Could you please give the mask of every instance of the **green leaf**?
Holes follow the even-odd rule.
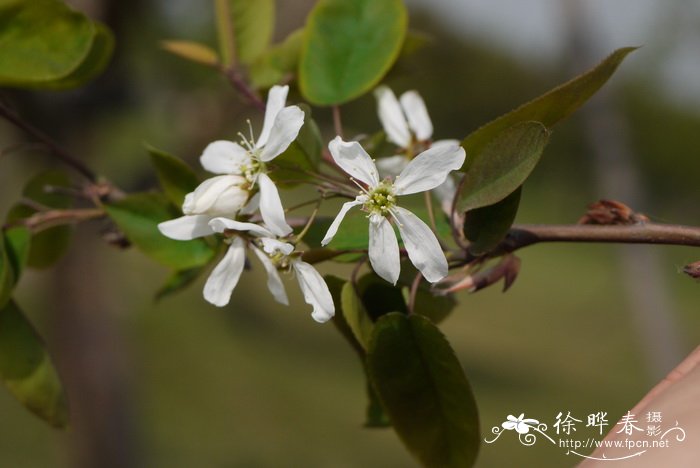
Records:
[[[159,232],[157,225],[161,222],[173,219],[182,215],[171,207],[167,200],[163,195],[155,193],[137,193],[105,206],[107,213],[132,243],[144,253],[153,259],[176,270],[185,270],[207,264],[213,258],[215,250],[202,239],[196,239],[189,241],[178,241],[166,237]]]
[[[270,48],[261,55],[250,65],[249,72],[251,82],[257,88],[267,88],[287,80],[292,75],[296,72],[300,57],[302,44],[304,33],[304,29],[298,29],[293,32],[281,43]]]
[[[304,125],[302,126],[296,139],[284,152],[268,164],[274,169],[269,176],[281,187],[294,187],[300,181],[314,178],[306,172],[317,172],[321,159],[323,143],[320,131],[311,116],[311,110],[306,104],[298,105],[305,113]]]
[[[399,436],[407,447],[425,466],[446,467],[468,467],[473,465],[478,451],[480,439],[477,407],[471,389],[460,364],[448,342],[438,329],[427,318],[417,315],[408,317],[402,314],[394,313],[383,316],[376,322],[367,360],[367,368],[375,389]]]
[[[229,0],[233,24],[237,60],[244,64],[250,64],[264,52],[270,44],[274,30],[275,14],[275,5],[274,0]]]
[[[496,204],[480,208],[470,211],[465,215],[464,228],[464,235],[470,241],[469,250],[473,255],[479,255],[490,252],[493,249],[505,238],[511,227],[518,211],[521,194],[520,188]]]
[[[87,58],[92,48],[96,33],[96,26],[82,14],[72,10],[62,2],[54,0],[18,0],[0,2],[0,85],[26,87],[41,87],[46,84],[67,77],[79,67]]]
[[[467,157],[462,170],[467,171],[471,165],[488,144],[492,142],[500,133],[520,123],[534,121],[539,122],[549,129],[579,108],[605,84],[628,54],[637,48],[628,47],[617,50],[595,67],[581,75],[555,88],[535,99],[479,128],[463,140],[462,145],[466,149]]]
[[[8,255],[6,244],[4,236],[0,236],[0,307],[3,307],[10,299],[15,282],[14,279],[14,272],[12,267],[12,263]]]
[[[396,60],[401,50],[406,33],[408,18],[405,6],[401,0],[320,0],[308,16],[306,30],[299,67],[299,79],[300,89],[306,100],[317,105],[334,105],[344,103],[362,95],[378,84]]]
[[[207,66],[216,67],[219,63],[219,58],[217,52],[212,49],[208,46],[197,42],[181,40],[165,40],[160,42],[161,47],[165,50],[186,60],[202,64]]]
[[[204,269],[199,267],[186,270],[173,272],[155,294],[155,301],[157,302],[163,299],[179,292],[186,288],[190,285],[199,277],[203,270]]]
[[[360,345],[366,350],[369,346],[369,342],[373,327],[373,321],[369,314],[365,308],[362,300],[359,296],[352,283],[348,282],[343,285],[341,296],[341,310],[346,322]]]
[[[65,89],[78,87],[86,83],[99,75],[106,68],[110,61],[114,48],[114,38],[112,33],[107,27],[100,23],[94,23],[95,29],[95,34],[91,48],[87,56],[80,65],[67,76],[55,81],[48,82],[42,87],[46,89]]]
[[[29,267],[40,269],[48,268],[57,262],[67,251],[72,237],[73,227],[64,225],[48,228],[32,235],[27,261]],[[71,180],[64,172],[56,170],[50,170],[38,174],[27,182],[23,190],[23,197],[51,209],[66,209],[71,207],[73,203],[72,197],[63,193],[47,190],[51,188],[71,188]],[[9,222],[15,221],[32,216],[37,210],[23,204],[18,204],[11,209],[7,218]]]
[[[172,204],[178,208],[182,206],[186,194],[190,193],[199,185],[199,181],[195,173],[185,162],[178,158],[151,146],[147,144],[146,148],[149,153],[160,184],[163,190],[165,195]]]
[[[0,377],[10,392],[28,409],[53,426],[64,427],[68,424],[68,409],[65,394],[50,358],[44,347],[42,341],[17,305],[12,301],[0,309]]]
[[[4,231],[5,248],[8,260],[13,272],[13,286],[16,285],[28,261],[30,248],[31,236],[30,230],[23,226],[15,226]],[[0,304],[2,304],[3,300],[0,300]]]
[[[523,184],[538,162],[548,141],[549,132],[540,122],[523,122],[501,132],[477,154],[472,158],[472,162],[458,189],[458,208],[460,212],[471,210],[494,204],[505,198]]]
[[[365,373],[367,380],[367,393],[368,401],[366,411],[365,427],[370,428],[384,428],[391,427],[391,421],[384,408],[375,390],[371,384],[367,375],[366,375],[367,371],[365,366]]]

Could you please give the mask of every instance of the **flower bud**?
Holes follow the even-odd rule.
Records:
[[[214,177],[206,180],[196,188],[194,192],[187,194],[182,208],[185,215],[190,215],[205,214],[213,216],[220,216],[233,215],[245,206],[249,196],[249,192],[241,187],[247,182],[244,177],[233,175],[223,175]]]

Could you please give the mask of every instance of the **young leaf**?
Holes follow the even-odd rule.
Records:
[[[342,287],[341,296],[341,310],[346,322],[360,345],[366,350],[369,346],[369,342],[373,327],[373,323],[372,319],[364,306],[362,299],[358,297],[358,293],[352,283],[348,282]]]
[[[176,270],[184,270],[207,264],[213,258],[215,251],[202,239],[196,239],[189,241],[178,241],[166,237],[159,232],[157,225],[161,222],[178,217],[180,214],[172,208],[165,197],[156,193],[137,193],[105,206],[107,213],[132,243],[144,253],[159,262]]]
[[[418,315],[408,316],[396,313],[383,316],[376,322],[367,358],[367,368],[376,392],[389,415],[396,432],[407,447],[425,466],[462,468],[472,466],[476,458],[480,440],[477,408],[471,389],[460,364],[446,339],[436,327],[426,318]]]
[[[362,95],[376,85],[388,71],[399,55],[407,30],[407,12],[402,0],[320,0],[309,14],[299,66],[299,79],[300,89],[306,100],[317,105],[334,105],[344,103]]]
[[[462,180],[458,189],[458,201],[457,205],[460,212],[471,210],[493,204],[503,199],[523,184],[537,164],[548,140],[549,132],[540,122],[523,122],[501,132],[487,145],[480,152],[473,156],[469,169]]]
[[[68,424],[68,411],[66,398],[57,374],[40,338],[22,312],[12,300],[0,309],[0,377],[10,392],[28,409],[53,426],[61,428]]]
[[[216,67],[219,63],[218,54],[208,46],[197,42],[180,40],[163,40],[160,44],[163,49],[186,60],[202,64],[207,66]]]
[[[31,233],[25,226],[15,226],[4,231],[5,248],[8,260],[13,272],[13,287],[17,283],[28,261],[31,238]],[[1,299],[0,304],[2,304]]]
[[[114,38],[112,33],[107,27],[100,23],[94,22],[95,33],[91,47],[88,54],[81,64],[68,75],[58,80],[48,82],[41,87],[48,89],[66,89],[78,87],[86,83],[96,77],[106,68],[110,61],[114,48]]]
[[[52,0],[20,0],[0,3],[0,85],[24,87],[41,87],[47,83],[67,77],[87,58],[92,46],[96,32],[95,25],[84,15],[69,8],[62,1]]]
[[[8,255],[4,236],[0,236],[0,307],[3,307],[10,299],[15,282],[14,279],[14,274],[11,262]]]
[[[193,283],[199,276],[202,273],[203,269],[199,267],[173,272],[163,285],[157,291],[154,299],[157,302],[169,296],[181,291]]]
[[[295,73],[299,62],[300,55],[304,32],[304,29],[298,29],[293,32],[281,43],[270,48],[261,55],[250,65],[249,72],[251,82],[257,88],[268,88],[276,84],[283,82],[288,77]]]
[[[180,208],[184,201],[185,195],[193,191],[198,186],[199,181],[193,170],[183,160],[148,145],[145,147],[149,153],[160,184],[163,190],[165,195],[174,206]]]
[[[462,145],[466,149],[467,159],[461,170],[466,171],[481,152],[491,142],[502,132],[520,123],[532,121],[540,122],[549,129],[557,123],[570,115],[582,105],[604,85],[627,55],[637,48],[628,47],[617,50],[595,67],[581,75],[553,89],[537,98],[490,122],[475,131],[463,140]]]
[[[510,229],[518,211],[521,194],[521,188],[519,188],[506,198],[495,204],[470,211],[465,214],[463,231],[466,238],[470,241],[469,250],[472,254],[477,255],[487,253],[496,247],[505,237]]]
[[[238,61],[243,64],[250,64],[264,52],[270,44],[274,30],[275,14],[275,5],[274,0],[229,0],[235,40],[236,56]]]

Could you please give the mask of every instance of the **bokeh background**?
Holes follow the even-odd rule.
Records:
[[[277,306],[270,298],[259,270],[244,275],[229,307],[220,310],[203,302],[200,281],[183,294],[155,303],[152,296],[168,273],[135,250],[119,250],[99,240],[105,224],[80,225],[72,248],[54,270],[34,272],[23,278],[16,297],[49,343],[73,407],[73,427],[58,433],[24,411],[6,391],[0,393],[0,467],[415,467],[392,430],[364,429],[365,385],[359,363],[332,326],[314,323],[294,284],[289,283],[292,307]],[[540,165],[526,185],[518,223],[572,223],[598,198],[620,199],[659,222],[698,224],[700,192],[700,4],[678,0],[565,0],[410,0],[412,30],[426,34],[428,45],[400,61],[386,81],[398,92],[415,87],[425,97],[439,137],[461,138],[480,125],[590,67],[618,46],[643,45],[625,63],[600,95],[575,116],[558,127]],[[494,287],[473,295],[461,294],[459,307],[442,325],[474,388],[485,436],[509,414],[523,414],[551,424],[560,410],[579,417],[605,410],[612,424],[700,341],[699,284],[682,275],[679,268],[700,258],[697,248],[549,244],[523,250],[521,277],[506,295]],[[111,25],[117,36],[117,54],[106,74],[83,90],[57,93],[4,92],[32,122],[52,135],[125,190],[136,191],[157,186],[142,143],[146,142],[182,157],[196,167],[201,148],[214,139],[233,138],[248,116],[259,122],[261,117],[245,106],[221,77],[164,53],[157,44],[163,38],[186,38],[214,44],[210,3],[179,0],[76,0],[68,2]],[[505,436],[493,445],[483,445],[477,466],[572,466],[578,461],[542,441],[530,449]],[[4,213],[19,196],[23,181],[54,162],[39,153],[26,151],[0,155],[0,210]],[[380,128],[371,96],[342,107],[348,134],[370,132]],[[301,25],[313,1],[278,1],[278,40]],[[9,147],[25,138],[0,121],[0,146]],[[319,108],[316,118],[327,121],[328,113]],[[347,271],[331,266],[326,272]]]

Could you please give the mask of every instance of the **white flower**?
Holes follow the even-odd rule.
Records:
[[[239,176],[244,177],[251,189],[257,184],[260,195],[260,212],[265,223],[274,234],[284,236],[292,232],[292,228],[285,221],[284,212],[278,191],[274,183],[267,174],[266,164],[285,151],[296,138],[304,120],[304,112],[297,106],[285,106],[289,86],[274,86],[269,92],[262,131],[256,141],[251,133],[248,140],[242,135],[241,144],[229,141],[215,141],[207,146],[199,160],[205,169],[213,173]]]
[[[286,305],[290,304],[277,269],[290,269],[294,271],[306,303],[313,305],[312,318],[322,323],[333,317],[335,310],[333,300],[327,285],[324,280],[314,267],[300,259],[298,255],[294,255],[294,245],[278,240],[273,232],[265,227],[256,224],[232,220],[227,218],[220,217],[210,220],[209,225],[215,232],[236,231],[247,235],[235,235],[226,254],[209,276],[204,288],[204,296],[207,301],[220,307],[228,304],[233,290],[237,284],[245,264],[246,245],[250,248],[264,266],[268,277],[267,285],[275,300]]]
[[[412,90],[403,93],[398,100],[392,90],[385,86],[379,86],[373,91],[378,102],[378,115],[389,141],[397,145],[401,154],[379,159],[376,163],[382,177],[398,175],[408,164],[412,157],[418,150],[443,145],[455,146],[460,144],[458,140],[441,140],[432,142],[433,126],[423,99],[417,92]],[[447,212],[451,212],[451,204],[457,189],[456,184],[452,177],[448,176],[443,183],[433,189],[441,201],[443,210]]]
[[[507,421],[502,423],[502,427],[507,430],[516,430],[520,434],[527,434],[531,427],[536,427],[539,423],[539,421],[535,419],[524,419],[524,412],[517,418],[512,415],[507,415]]]
[[[372,159],[357,142],[344,142],[339,136],[329,143],[329,149],[334,160],[344,171],[368,186],[355,200],[344,204],[322,241],[323,246],[331,241],[348,210],[355,206],[361,206],[363,210],[369,213],[369,257],[373,268],[377,274],[393,284],[398,280],[400,269],[400,259],[398,242],[389,219],[393,219],[399,230],[410,260],[429,282],[436,282],[446,276],[448,271],[447,261],[436,237],[427,225],[411,212],[397,205],[397,196],[417,193],[432,189],[444,182],[450,171],[460,168],[465,160],[465,150],[458,146],[442,145],[428,149],[409,162],[393,182],[388,179],[380,181],[377,169]]]

